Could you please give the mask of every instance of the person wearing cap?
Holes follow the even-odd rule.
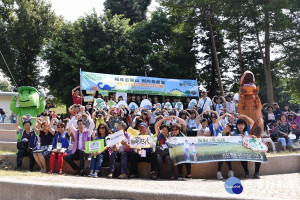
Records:
[[[35,132],[34,131],[31,127],[32,124],[31,119],[35,119],[32,117],[28,118],[28,116],[22,116],[17,122],[15,125],[15,127],[17,131],[21,136],[21,141],[24,142],[28,141],[29,145],[29,148],[27,149],[23,149],[18,151],[17,156],[17,165],[16,169],[19,170],[23,169],[22,168],[22,163],[23,157],[28,156],[29,156],[30,160],[29,165],[29,170],[32,171],[35,163],[34,157],[32,151],[37,150],[38,148],[38,139]],[[22,120],[23,122],[23,129],[19,126],[21,122]]]
[[[202,90],[201,94],[201,98],[199,100],[197,105],[198,111],[199,115],[200,114],[204,111],[208,110],[212,110],[212,102],[210,98],[208,97],[207,96],[207,92],[204,88],[204,90]]]
[[[137,135],[150,135],[151,140],[152,140],[150,148],[137,148],[135,152],[134,150],[131,154],[132,173],[130,176],[131,178],[138,177],[139,175],[137,164],[137,162],[150,162],[151,164],[151,171],[150,176],[151,174],[151,179],[155,180],[157,177],[156,170],[157,172],[157,156],[153,148],[155,147],[154,140],[154,136],[149,131],[147,124],[143,122],[141,122],[138,127],[140,133]],[[145,151],[146,153],[146,157],[142,157],[144,153]]]
[[[126,131],[127,127],[126,123],[122,121],[118,124],[117,131],[123,131],[124,135],[126,139],[122,141],[120,145],[115,145],[109,148],[108,151],[110,155],[109,160],[110,168],[110,172],[108,176],[108,178],[113,178],[115,173],[116,169],[115,165],[118,160],[120,161],[120,175],[117,177],[120,179],[124,179],[128,178],[127,174],[127,162],[129,157],[130,157],[132,150],[129,145],[129,140],[130,136]]]
[[[131,124],[133,128],[138,129],[138,125],[142,122],[144,122],[148,127],[150,123],[150,118],[152,114],[151,113],[148,109],[142,110],[142,112],[139,111],[139,108],[137,108],[134,113],[135,115],[134,119],[133,119]]]
[[[117,108],[111,109],[113,108],[109,109],[108,114],[108,122],[107,122],[110,129],[113,133],[116,132],[118,124],[124,120],[122,120],[124,117],[124,112],[121,108],[120,111],[121,114],[119,114],[119,110]],[[111,115],[112,112],[112,117]]]

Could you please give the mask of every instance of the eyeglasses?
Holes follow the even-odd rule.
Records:
[[[65,128],[62,126],[57,126],[57,128]]]
[[[173,129],[170,131],[178,131],[180,129]]]
[[[99,129],[105,129],[105,127],[99,127]]]

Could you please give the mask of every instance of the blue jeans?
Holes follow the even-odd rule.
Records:
[[[6,116],[5,115],[1,115],[1,122],[4,123]]]
[[[280,137],[276,140],[282,144],[282,146],[286,146],[286,139],[284,137]],[[293,140],[289,138],[288,139],[288,146],[292,146],[293,142]]]
[[[104,152],[100,154],[94,158],[94,156],[92,156],[90,164],[90,171],[100,171],[102,164],[104,160],[108,160],[108,156],[107,152]]]

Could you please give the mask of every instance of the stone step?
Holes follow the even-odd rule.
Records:
[[[0,141],[15,142],[17,141],[16,136],[17,131],[15,130],[0,130]]]
[[[10,142],[4,141],[0,141],[0,150],[5,151],[13,152],[17,152],[18,148],[17,150],[17,142]]]
[[[287,155],[269,156],[267,163],[262,163],[260,170],[261,175],[281,174],[288,173],[298,173],[300,170],[300,156],[296,154],[291,155]],[[192,164],[192,178],[211,179],[215,179],[217,171],[217,162],[210,162],[212,163]],[[142,178],[150,178],[150,163],[142,162],[138,162],[139,176]],[[240,162],[232,162],[232,166],[236,177],[243,177],[244,173]],[[16,166],[16,154],[0,154],[0,159],[4,160],[10,163],[14,166]],[[101,176],[107,176],[109,172],[109,163],[104,161]],[[64,161],[63,172],[67,174],[71,174],[74,172],[70,166]],[[24,156],[22,169],[28,170],[29,166],[29,158]],[[228,168],[225,162],[222,167],[222,171],[224,178],[227,178]],[[85,174],[88,175],[89,171],[90,160],[86,159],[85,162]],[[254,172],[254,162],[248,162],[249,171],[251,176]],[[163,164],[163,178],[167,178],[168,174],[167,164]],[[176,177],[178,174],[177,168],[178,167],[174,166],[174,173]],[[185,165],[184,166],[183,173],[186,174]],[[38,170],[38,166],[36,164],[34,169]],[[76,164],[79,165],[79,161],[75,161]],[[49,166],[48,161],[47,162],[47,166]],[[129,166],[130,169],[130,163]]]
[[[15,124],[7,123],[0,123],[0,130],[15,130]]]

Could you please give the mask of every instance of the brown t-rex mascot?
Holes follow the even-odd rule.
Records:
[[[250,71],[245,71],[242,77],[241,78],[240,84],[241,84],[239,91],[239,97],[238,112],[239,114],[243,114],[250,117],[255,123],[252,128],[250,135],[254,135],[260,138],[263,130],[263,123],[261,109],[262,109],[262,105],[260,100],[258,96],[259,89],[260,88],[255,85],[255,81],[253,73]]]

